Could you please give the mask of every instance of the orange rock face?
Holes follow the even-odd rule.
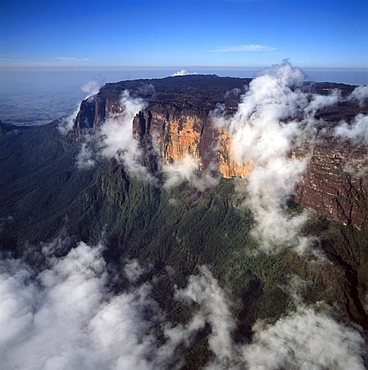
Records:
[[[199,161],[199,145],[201,138],[201,133],[195,129],[195,119],[191,117],[183,117],[183,119],[168,122],[167,127],[167,134],[165,140],[164,151],[162,154],[163,162],[168,163],[172,162],[175,160],[181,159],[188,155],[192,156]]]
[[[228,134],[224,129],[215,129],[211,128],[206,134],[204,128],[205,123],[198,117],[194,116],[181,116],[177,118],[167,120],[163,126],[165,127],[163,134],[157,134],[158,153],[162,163],[171,163],[177,160],[180,160],[189,155],[199,162],[199,167],[203,169],[203,157],[211,158],[211,168],[216,167],[222,177],[226,178],[237,177],[248,177],[251,170],[251,163],[237,163],[233,158],[231,146],[231,139]],[[203,143],[207,140],[204,136],[208,134],[212,135],[211,145],[207,146]],[[155,116],[155,121],[162,119],[164,117]],[[202,144],[202,151],[199,149]]]
[[[218,168],[220,172],[224,178],[240,177],[248,177],[251,171],[252,166],[250,161],[247,163],[239,163],[234,160],[232,152],[232,144],[231,139],[228,134],[224,129],[218,129],[218,143],[219,145],[217,154],[218,156]]]

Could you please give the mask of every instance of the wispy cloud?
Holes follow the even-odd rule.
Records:
[[[90,58],[79,58],[70,56],[59,56],[55,58],[48,58],[44,60],[38,60],[27,56],[21,57],[14,56],[8,55],[0,55],[0,61],[1,67],[14,68],[30,68],[65,67],[82,66],[91,62]]]
[[[76,107],[72,114],[66,117],[63,117],[60,122],[58,128],[59,132],[63,135],[67,135],[73,128],[76,118],[80,109],[81,101]],[[83,164],[82,167],[87,168],[93,167],[94,161],[90,158],[92,157],[92,153],[85,143],[83,142],[81,150],[77,159],[77,163],[79,162]],[[98,93],[100,88],[102,84],[100,81],[92,80],[82,86],[81,89],[83,92],[88,93],[84,99],[90,98]]]
[[[248,52],[269,51],[276,50],[276,48],[257,44],[243,44],[245,45],[230,46],[224,47],[217,49],[211,50],[207,50],[210,52],[238,52],[236,51]]]
[[[66,62],[76,63],[81,62],[87,62],[91,59],[87,58],[83,58],[69,57],[64,57],[60,56],[56,59]]]
[[[194,74],[198,74],[195,72],[189,72],[185,69],[183,69],[181,70],[176,72],[172,74],[172,77],[179,76],[184,76]]]

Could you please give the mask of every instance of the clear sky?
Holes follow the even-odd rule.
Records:
[[[199,0],[106,0],[102,1],[72,0],[0,0],[0,66],[80,66],[84,67],[107,66],[180,66],[184,68],[195,66],[224,66],[257,67],[268,66],[289,58],[293,65],[301,67],[336,68],[368,68],[368,0]]]

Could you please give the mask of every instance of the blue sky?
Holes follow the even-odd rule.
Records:
[[[179,1],[153,0],[107,0],[101,1],[55,0],[0,0],[0,66],[6,67],[11,66],[27,67],[72,66],[90,67],[103,66],[179,66],[185,68],[193,66],[261,67],[279,63],[288,57],[294,66],[325,68],[368,68],[368,0],[339,1],[323,0],[186,0]]]

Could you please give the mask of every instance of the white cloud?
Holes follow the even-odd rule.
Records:
[[[194,75],[198,73],[193,72],[189,72],[185,69],[183,69],[181,70],[176,72],[172,74],[172,77],[179,76]]]
[[[85,99],[91,98],[89,97],[96,95],[99,91],[101,87],[101,82],[96,80],[92,80],[83,85],[81,88],[82,91],[87,93],[87,97],[86,95]]]
[[[130,260],[126,261],[126,263],[124,267],[124,272],[128,279],[132,282],[136,282],[141,276],[144,272],[144,270],[139,263],[137,259],[132,259],[134,260]]]
[[[293,217],[287,213],[287,202],[289,198],[295,192],[296,187],[307,168],[309,157],[298,159],[291,158],[290,154],[303,135],[308,135],[307,122],[293,119],[300,115],[309,105],[307,96],[294,86],[300,86],[304,81],[304,76],[301,71],[292,67],[288,62],[269,69],[250,83],[249,90],[245,93],[234,117],[228,121],[218,121],[227,128],[231,135],[233,156],[240,163],[251,163],[252,168],[248,178],[241,180],[244,184],[237,188],[246,195],[244,204],[252,210],[256,224],[253,233],[256,239],[260,241],[260,249],[267,253],[277,253],[282,249],[291,245],[298,246],[301,251],[308,243],[306,239],[297,237],[307,217],[306,213]]]
[[[343,139],[347,139],[359,145],[368,146],[368,115],[358,114],[352,121],[350,125],[344,121],[340,123],[336,128],[335,126],[334,132],[335,136],[339,137]]]
[[[235,322],[230,312],[229,303],[229,299],[225,293],[220,287],[206,266],[200,267],[200,276],[190,276],[188,285],[186,289],[177,291],[176,296],[177,299],[185,299],[193,301],[199,305],[199,309],[193,317],[192,322],[209,322],[212,328],[212,332],[209,338],[209,345],[211,349],[216,355],[217,359],[221,362],[233,358],[233,351],[234,346],[230,334],[235,328]]]
[[[368,98],[368,85],[361,85],[357,87],[353,90],[353,91],[348,98],[350,100],[355,100],[360,104],[358,105],[363,106],[365,102]]]
[[[213,360],[207,365],[205,369],[258,369],[269,370],[278,368],[293,369],[308,369],[319,370],[330,368],[341,370],[348,369],[364,369],[363,357],[366,353],[365,342],[360,332],[352,327],[336,321],[326,313],[324,313],[321,304],[318,312],[312,307],[308,307],[299,303],[300,297],[296,297],[295,289],[291,286],[290,289],[298,308],[270,325],[267,320],[255,322],[252,329],[254,333],[250,344],[243,344],[235,343],[232,338],[232,333],[237,325],[230,311],[231,300],[213,277],[209,269],[203,266],[200,269],[201,275],[190,277],[186,289],[177,291],[177,298],[192,300],[200,306],[188,326],[197,324],[198,328],[203,326],[205,321],[211,325],[212,332],[209,338],[209,346],[215,355]],[[292,286],[301,283],[298,281],[291,281]],[[181,333],[187,332],[182,327]]]
[[[253,328],[253,343],[242,348],[242,355],[250,370],[255,369],[274,369],[278,368],[291,369],[319,370],[326,369],[365,369],[362,354],[364,350],[364,340],[358,331],[337,322],[330,317],[322,313],[317,313],[311,308],[301,306],[294,312],[270,325],[259,321]]]
[[[239,163],[251,163],[250,177],[237,180],[237,190],[244,195],[244,205],[252,211],[256,225],[252,234],[260,244],[259,249],[266,253],[277,253],[285,248],[294,247],[299,252],[303,252],[313,241],[299,234],[308,217],[308,211],[293,216],[288,212],[287,201],[295,194],[297,186],[308,169],[311,155],[308,151],[316,140],[317,128],[321,122],[314,117],[320,109],[337,104],[343,100],[340,91],[334,90],[327,96],[305,92],[300,89],[306,79],[301,70],[292,67],[290,63],[286,62],[280,65],[275,65],[265,70],[250,82],[248,91],[243,95],[236,114],[230,120],[218,109],[211,114],[213,126],[226,129],[230,134],[233,158]],[[368,125],[367,116],[358,115],[350,125],[343,123],[335,129],[335,134],[352,140],[361,145],[368,144]],[[295,159],[292,153],[302,146],[305,154],[301,157]],[[365,91],[357,89],[356,96],[363,97]]]
[[[237,51],[244,52],[250,52],[269,51],[276,50],[276,48],[257,44],[246,44],[244,45],[230,46],[217,49],[213,50],[208,50],[211,52],[239,52]]]
[[[97,161],[103,159],[110,159],[114,158],[123,163],[128,174],[140,180],[153,183],[156,183],[156,179],[143,164],[143,150],[138,139],[134,137],[132,129],[133,120],[137,113],[144,109],[146,105],[144,99],[131,97],[128,91],[124,89],[120,101],[123,108],[123,113],[112,114],[103,122],[96,132],[92,134],[84,135],[84,140],[77,158],[77,164],[78,168],[90,168]]]
[[[154,344],[151,340],[150,329],[159,315],[156,311],[156,303],[149,298],[150,286],[144,284],[133,292],[113,296],[106,289],[107,278],[106,265],[101,256],[101,246],[92,248],[81,242],[78,247],[70,251],[66,257],[49,259],[50,268],[42,272],[38,273],[18,260],[1,261],[0,299],[0,350],[3,368],[44,369],[78,369],[82,368],[95,369],[151,369],[155,367],[146,360]],[[144,313],[148,305],[153,312],[149,318]]]
[[[78,105],[74,111],[73,112],[73,113],[66,117],[63,117],[60,122],[58,126],[58,130],[60,134],[65,135],[66,135],[73,129],[76,117],[77,117],[80,108],[80,104],[78,104]]]
[[[65,135],[66,135],[73,129],[76,118],[80,109],[81,101],[76,108],[73,112],[73,113],[68,116],[61,119],[61,121],[58,126],[58,130],[60,134]],[[82,100],[88,99],[92,97],[98,93],[102,84],[101,85],[101,81],[92,80],[83,85],[81,88],[82,91],[87,93],[86,97]]]
[[[108,290],[108,276],[106,263],[101,256],[102,246],[90,247],[82,242],[64,257],[55,258],[53,251],[63,242],[59,239],[51,245],[43,245],[45,257],[49,267],[41,272],[32,268],[20,260],[11,259],[0,261],[0,353],[2,368],[31,370],[46,369],[140,369],[179,368],[183,364],[183,355],[195,338],[195,334],[207,324],[212,328],[207,342],[214,355],[208,369],[273,369],[277,367],[305,369],[363,369],[364,340],[358,331],[334,320],[326,314],[303,306],[272,324],[258,322],[253,326],[254,334],[251,344],[234,343],[231,335],[236,326],[236,321],[231,312],[231,298],[220,286],[207,267],[200,267],[198,275],[189,276],[187,287],[176,291],[175,299],[193,302],[196,307],[187,325],[168,322],[156,303],[150,296],[152,286],[148,283],[144,283],[127,292],[116,294]],[[136,261],[130,261],[124,271],[134,279],[141,275],[142,269]],[[160,339],[155,328],[162,328]]]
[[[320,109],[338,104],[342,99],[341,95],[341,91],[337,89],[335,89],[328,95],[323,95],[313,94],[311,101],[308,105],[304,110],[305,114],[313,115]]]
[[[194,187],[201,191],[203,191],[208,188],[216,186],[219,182],[219,178],[211,174],[211,168],[201,173],[199,163],[192,155],[187,154],[183,158],[175,160],[172,164],[162,164],[162,172],[165,177],[165,181],[163,187],[164,189],[168,190],[184,182],[188,182],[190,186]]]
[[[86,170],[93,168],[96,163],[95,157],[92,147],[91,149],[90,136],[86,135],[84,138],[85,142],[82,143],[79,151],[76,157],[76,164],[79,169]]]
[[[88,58],[84,58],[68,57],[63,57],[61,56],[57,58],[57,59],[64,62],[73,63],[88,62],[91,60]]]

